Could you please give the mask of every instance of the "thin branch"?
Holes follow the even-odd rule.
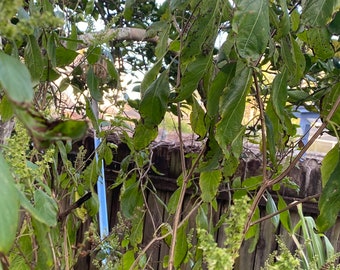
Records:
[[[255,221],[250,224],[250,227],[257,224],[269,219],[275,216],[292,208],[302,203],[319,197],[320,195],[320,193],[313,195],[304,198],[298,201],[295,201],[291,203],[284,208],[276,212],[265,216]]]

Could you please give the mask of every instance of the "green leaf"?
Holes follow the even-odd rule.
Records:
[[[333,57],[334,53],[334,50],[331,43],[331,35],[329,31],[327,30],[326,26],[323,27],[311,28],[302,33],[298,35],[300,39],[306,42],[313,49],[314,55],[322,60],[326,60]]]
[[[334,35],[340,35],[340,12],[337,12],[330,24],[328,26],[329,31]]]
[[[266,49],[270,36],[269,16],[268,1],[266,0],[259,0],[255,1],[251,0],[239,0],[235,2],[236,6],[236,10],[232,22],[232,28],[236,35],[236,47],[238,52],[241,57],[247,59],[251,61],[257,60],[264,51]]]
[[[288,82],[290,86],[293,86],[299,84],[304,75],[306,63],[305,58],[296,40],[295,41],[291,35],[289,38],[286,38],[282,39],[282,45],[281,49],[282,57],[288,71]]]
[[[247,178],[242,182],[242,187],[246,188],[249,192],[251,190],[255,190],[262,184],[263,180],[263,176],[261,175],[257,176],[255,176]]]
[[[132,246],[136,247],[142,242],[143,238],[144,218],[143,219],[144,213],[142,210],[143,209],[135,209],[134,212],[134,216],[132,222],[132,226],[131,230],[130,241]]]
[[[292,232],[292,227],[290,217],[289,210],[284,211],[279,214],[280,221],[284,228],[290,233]],[[286,202],[284,200],[281,195],[278,195],[278,210],[281,210],[286,208],[287,206]]]
[[[50,201],[54,199],[50,198],[45,200],[50,204],[46,207],[51,209],[52,210],[52,214],[46,214],[44,209],[43,209],[43,213],[39,211],[36,204],[34,207],[31,203],[22,192],[19,192],[20,205],[28,212],[30,213],[32,217],[41,223],[42,223],[48,226],[55,226],[57,222],[57,218],[54,218],[54,212],[55,214],[57,210],[56,207],[57,207],[55,202],[53,201],[54,202]],[[44,199],[39,198],[39,196],[42,197],[45,195],[36,195],[34,196],[38,196],[38,201],[39,199],[41,200],[37,203],[41,210],[45,206],[41,205]]]
[[[258,223],[250,227],[246,233],[245,238],[246,240],[252,238],[252,241],[249,247],[248,252],[250,253],[254,252],[257,246],[257,243],[259,239],[260,235],[260,224]],[[252,218],[252,223],[260,218],[260,212],[259,207],[256,207],[255,210],[254,214]]]
[[[113,63],[108,59],[106,59],[107,70],[111,78],[112,79],[118,82],[119,80],[119,73]]]
[[[0,51],[0,83],[4,89],[7,94],[9,99],[15,102],[20,103],[28,103],[32,102],[34,93],[32,86],[30,74],[26,66],[17,59],[10,56]]]
[[[89,64],[92,65],[98,62],[100,58],[102,55],[102,51],[100,47],[90,47],[87,51],[86,57],[88,61]]]
[[[178,206],[178,203],[181,190],[179,187],[171,196],[169,200],[168,205],[167,204],[169,214],[173,214],[175,213]]]
[[[338,143],[329,151],[323,159],[322,162],[321,168],[321,172],[322,186],[324,187],[327,183],[331,175],[334,171],[339,162],[339,153],[340,155],[339,143]]]
[[[219,102],[224,90],[229,84],[234,77],[235,75],[236,68],[236,64],[235,63],[231,63],[226,65],[217,73],[217,74],[213,81],[210,89],[207,94],[207,114],[211,119],[215,118],[218,114],[219,107],[215,105],[220,103]]]
[[[167,71],[164,71],[149,87],[144,94],[140,104],[140,112],[142,119],[144,125],[151,127],[157,126],[163,119],[167,108],[170,91]]]
[[[124,13],[124,18],[128,21],[132,20],[133,10],[133,5],[135,4],[135,0],[126,0],[125,4]]]
[[[14,112],[13,111],[11,103],[8,99],[6,95],[5,95],[1,98],[0,105],[0,109],[1,121],[4,122],[8,121],[12,117]]]
[[[317,227],[320,232],[324,232],[334,225],[337,219],[338,214],[340,210],[340,180],[339,182],[340,176],[340,167],[339,156],[338,161],[333,171],[330,175],[328,180],[323,190],[319,199],[319,203],[318,204],[320,213],[316,221]]]
[[[90,15],[93,11],[94,10],[95,4],[94,0],[87,0],[85,9],[85,13],[86,15]]]
[[[321,101],[321,107],[320,111],[321,117],[322,119],[326,118],[329,113],[331,110],[340,94],[340,83],[336,83],[331,89],[324,97]],[[332,132],[337,132],[339,130],[340,122],[340,108],[339,106],[331,118],[331,122],[335,123],[338,127],[335,127],[332,125],[327,125],[327,129],[328,129]],[[333,128],[337,128],[337,131],[333,129]]]
[[[140,193],[139,183],[140,182],[136,181],[136,177],[135,175],[126,181],[124,185],[125,189],[122,191],[121,198],[121,206],[122,212],[125,217],[130,219],[134,216],[136,209],[142,207],[143,203],[143,198],[141,192]]]
[[[56,202],[52,197],[48,195],[43,191],[39,189],[36,189],[34,193],[34,199],[35,207],[36,211],[38,211],[40,216],[41,216],[44,221],[45,224],[49,226],[55,226],[57,223],[57,217],[58,207]]]
[[[52,67],[56,67],[56,38],[57,40],[56,34],[57,33],[53,32],[48,36],[47,44],[46,45],[46,49],[48,57],[52,65]]]
[[[340,4],[338,0],[311,0],[303,2],[306,4],[303,7],[301,17],[302,21],[308,26],[324,26],[329,23],[332,17],[333,13],[339,9],[340,8]]]
[[[70,34],[66,43],[66,48],[70,50],[76,51],[78,47],[77,36],[77,27],[75,23],[72,23],[71,28],[71,34]]]
[[[135,255],[135,251],[134,250],[131,250],[127,251],[127,252],[123,254],[121,261],[122,261],[122,268],[118,268],[118,269],[125,270],[129,270],[135,260],[134,253]]]
[[[268,192],[267,194],[266,211],[267,214],[273,214],[278,212],[275,202],[272,197]],[[279,215],[276,215],[272,217],[271,220],[276,230],[277,228],[280,220]]]
[[[213,170],[215,171],[211,171],[201,172],[199,180],[199,184],[201,191],[202,192],[201,197],[204,202],[212,202],[212,201],[216,196],[220,184],[222,179],[222,174],[220,170]]]
[[[19,215],[19,201],[18,192],[15,186],[13,177],[6,162],[1,153],[0,154],[0,169],[1,173],[0,182],[0,217],[0,253],[7,254],[10,250],[14,242],[18,225]]]
[[[239,134],[243,117],[245,106],[246,97],[249,91],[251,82],[251,78],[252,70],[240,62],[238,65],[235,75],[232,81],[230,86],[224,92],[221,98],[220,104],[220,108],[221,120],[217,123],[216,130],[216,139],[225,155],[229,155],[228,147]]]
[[[158,131],[157,126],[154,127],[146,126],[143,124],[139,122],[135,129],[134,135],[133,138],[133,146],[136,151],[141,150],[148,146],[157,136],[158,135]]]
[[[287,73],[288,73],[286,69],[285,69],[280,73],[275,76],[272,86],[272,94],[270,98],[271,101],[274,109],[282,124],[283,122],[284,124],[285,107],[287,99]]]
[[[221,17],[224,10],[227,6],[224,1],[218,0],[212,0],[210,1],[197,1],[193,10],[192,19],[189,23],[190,27],[188,31],[184,37],[184,43],[182,47],[181,58],[181,64],[183,68],[189,63],[195,60],[196,56],[201,55],[200,57],[210,55],[214,47],[214,43],[220,26]]]
[[[196,90],[199,82],[205,74],[206,71],[211,63],[212,59],[210,56],[206,56],[200,55],[192,62],[190,62],[185,71],[181,80],[181,84],[179,88],[179,92],[177,98],[176,96],[176,101],[181,101],[190,97],[192,93]]]
[[[190,119],[191,126],[194,132],[198,135],[199,135],[199,138],[202,139],[204,138],[207,131],[205,125],[205,112],[201,106],[199,104],[195,97],[193,97],[192,112],[191,110]]]
[[[87,85],[89,89],[92,98],[93,98],[97,101],[101,101],[103,96],[103,94],[101,90],[99,88],[99,81],[95,74],[94,75],[93,67],[91,66],[88,71],[87,74]]]
[[[188,221],[186,221],[182,226],[178,228],[176,240],[174,258],[174,266],[177,270],[183,262],[186,257],[188,253],[188,249],[187,232]]]
[[[75,120],[69,119],[71,120],[60,121],[56,121],[49,123],[48,128],[45,133],[46,134],[42,134],[45,138],[46,139],[54,140],[63,139],[70,139],[75,140],[83,138],[88,129],[88,125],[86,121]]]
[[[276,33],[275,37],[277,40],[285,36],[289,33],[290,29],[290,19],[288,10],[287,5],[287,1],[285,0],[279,0],[279,2],[283,15],[280,17],[278,25],[277,33]]]
[[[68,65],[72,63],[78,55],[78,53],[72,50],[60,46],[56,48],[56,66],[61,67],[63,67]]]
[[[43,72],[44,67],[43,60],[38,42],[34,35],[30,35],[27,40],[27,45],[26,45],[24,57],[25,57],[25,62],[30,72],[32,80],[35,82],[39,82],[40,79]]]

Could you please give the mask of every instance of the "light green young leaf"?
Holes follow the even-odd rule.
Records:
[[[243,63],[239,62],[235,75],[229,87],[225,89],[220,101],[220,110],[221,120],[217,123],[216,130],[216,139],[219,144],[225,155],[229,155],[228,145],[230,145],[237,135],[238,136],[242,121],[245,108],[245,100],[250,88],[252,70],[244,65]]]
[[[140,106],[140,112],[144,126],[153,127],[158,125],[163,119],[167,108],[170,91],[168,77],[168,72],[164,71],[149,87],[146,91],[141,101]]]
[[[215,198],[218,191],[219,186],[222,179],[222,174],[220,170],[216,170],[212,171],[209,171],[201,172],[199,180],[199,184],[201,191],[202,192],[201,197],[204,202],[211,202]]]
[[[152,127],[148,126],[145,125],[140,122],[136,126],[133,138],[133,145],[130,146],[133,147],[136,151],[141,150],[148,146],[157,136],[158,134],[158,130],[157,126]]]
[[[32,87],[31,78],[30,74],[26,66],[17,59],[10,56],[0,51],[0,83],[4,89],[8,96],[10,100],[19,103],[29,103],[33,100],[33,96],[34,92]]]
[[[338,143],[329,151],[323,159],[322,161],[321,170],[321,174],[322,186],[324,187],[327,183],[331,175],[334,171],[339,162],[340,148],[339,143]]]
[[[19,202],[18,191],[15,186],[13,177],[6,162],[1,153],[0,154],[0,169],[1,173],[0,182],[0,217],[0,253],[7,254],[11,248],[14,242],[18,225],[19,215]]]
[[[232,22],[232,28],[236,35],[236,47],[238,52],[241,57],[247,59],[251,61],[257,60],[264,51],[267,46],[270,36],[269,15],[268,4],[268,0],[259,0],[255,1],[251,0],[239,0],[235,2],[236,6],[236,10]]]
[[[286,230],[290,233],[292,232],[292,227],[291,223],[289,210],[285,210],[287,211],[282,212],[279,214],[280,220],[281,223]],[[287,205],[286,203],[280,194],[278,197],[278,210],[286,209]]]
[[[276,206],[275,202],[272,197],[268,192],[267,194],[266,211],[267,214],[272,214],[277,212],[278,211]],[[279,215],[276,215],[272,217],[271,220],[275,228],[276,230],[279,224],[280,219]]]
[[[302,7],[302,12],[301,17],[302,21],[309,26],[313,27],[316,26],[320,26],[322,27],[329,23],[332,17],[333,13],[334,13],[340,8],[340,4],[338,0],[311,0],[303,2],[306,4]]]

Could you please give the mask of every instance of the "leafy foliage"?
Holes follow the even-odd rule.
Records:
[[[339,58],[339,0],[287,1],[283,0],[191,1],[166,1],[160,5],[152,1],[74,1],[0,1],[0,114],[2,122],[16,118],[15,131],[4,145],[0,156],[1,178],[0,215],[6,217],[0,221],[0,260],[14,269],[50,269],[54,266],[69,269],[75,265],[81,251],[75,251],[77,230],[82,222],[92,218],[94,227],[89,228],[87,240],[97,247],[82,252],[97,253],[96,265],[105,268],[105,256],[114,262],[113,269],[132,269],[148,267],[147,251],[155,242],[164,241],[169,247],[169,253],[164,255],[163,265],[169,269],[182,269],[186,264],[200,270],[205,262],[210,269],[232,268],[243,240],[253,238],[252,249],[256,244],[261,228],[256,222],[260,217],[258,205],[262,197],[267,199],[266,210],[276,228],[281,223],[294,239],[294,233],[285,201],[279,194],[280,186],[312,142],[299,149],[293,112],[300,106],[320,114],[323,123],[318,132],[325,130],[339,139]],[[129,155],[120,162],[114,187],[120,187],[120,203],[119,224],[112,230],[124,235],[116,237],[112,234],[104,243],[95,235],[98,200],[94,187],[103,162],[112,163],[114,147],[106,142],[106,134],[117,133],[129,149]],[[306,249],[321,260],[316,267],[322,267],[327,261],[319,237],[311,231],[316,226],[322,232],[334,225],[339,211],[339,145],[326,155],[321,169],[323,190],[318,202],[320,214],[316,221],[300,215],[305,239],[318,244]],[[175,118],[175,128],[180,140],[181,175],[177,179],[178,188],[167,202],[161,199],[149,178],[149,172],[159,173],[152,163],[153,148],[149,145],[156,139],[163,120],[168,114]],[[239,161],[243,158],[243,142],[247,140],[259,146],[262,170],[255,175],[238,175]],[[168,220],[159,226],[154,221],[151,243],[143,243],[144,218],[153,215],[147,203],[146,192],[162,205]],[[98,160],[81,148],[74,159],[74,142],[84,137],[91,124],[103,141],[97,150]],[[183,121],[188,122],[201,144],[200,152],[187,157],[183,145]],[[212,219],[212,212],[216,211],[221,189],[227,190],[230,201],[227,212],[217,221]],[[131,101],[122,86],[123,78],[137,78],[140,100]],[[296,266],[297,262],[280,243],[281,253],[274,254],[278,267],[287,267],[286,260]],[[223,226],[227,241],[219,248],[212,235]],[[139,114],[138,119],[125,116],[123,111],[128,102]],[[183,206],[189,187],[193,210],[185,213]],[[301,150],[297,157],[289,158],[296,150]],[[278,191],[278,203],[271,195]],[[196,221],[195,229],[190,219],[193,215]],[[102,32],[95,29],[102,23]]]

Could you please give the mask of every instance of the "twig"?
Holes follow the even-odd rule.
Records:
[[[257,224],[262,222],[275,216],[292,208],[296,206],[297,205],[302,203],[319,197],[320,195],[320,193],[314,195],[312,195],[302,199],[298,201],[295,201],[291,203],[284,208],[276,212],[265,216],[255,221],[250,224],[250,227]]]
[[[91,198],[92,194],[93,193],[89,192],[84,195],[84,196],[79,199],[74,203],[67,209],[63,212],[59,214],[58,219],[59,221],[63,221],[74,209],[78,208],[84,203]]]

